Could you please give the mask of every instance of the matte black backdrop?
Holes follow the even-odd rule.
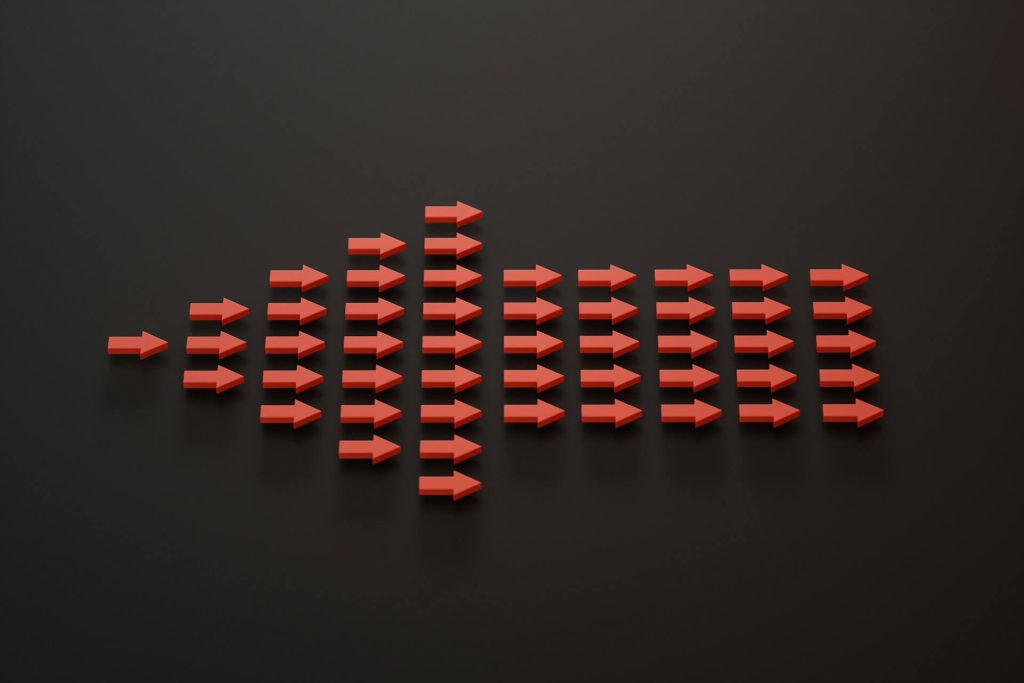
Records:
[[[1012,2],[546,2],[269,3],[4,3],[0,9],[5,415],[1,479],[3,669],[10,680],[65,677],[141,680],[383,678],[791,680],[963,680],[1019,677],[1022,603],[1020,393],[1022,81],[1021,4]],[[487,276],[474,297],[486,314],[465,329],[487,343],[467,364],[485,374],[485,384],[463,395],[487,414],[464,432],[487,449],[462,470],[484,481],[485,491],[458,504],[416,497],[416,476],[445,470],[416,460],[421,284],[422,205],[458,199],[482,207],[487,217],[470,231],[486,248],[465,263]],[[337,461],[340,348],[343,324],[345,239],[384,230],[411,243],[391,264],[411,277],[393,296],[410,314],[388,328],[409,346],[389,364],[408,380],[388,395],[409,417],[381,431],[406,451],[379,468]],[[549,295],[569,313],[545,328],[569,342],[550,362],[571,380],[545,397],[569,408],[569,419],[540,433],[501,425],[500,404],[527,397],[500,387],[501,270],[540,262],[568,275]],[[575,338],[584,328],[575,319],[574,270],[612,262],[641,274],[620,296],[641,306],[641,316],[621,326],[644,344],[626,363],[643,373],[643,383],[622,396],[647,410],[644,421],[620,431],[578,424],[578,402],[609,397],[577,389]],[[310,295],[331,310],[308,330],[327,339],[330,348],[308,363],[328,377],[307,399],[325,410],[325,419],[296,433],[257,424],[258,404],[289,397],[259,388],[267,299],[267,270],[304,264],[330,272],[331,285]],[[886,418],[866,430],[820,424],[821,400],[849,400],[849,393],[818,390],[814,349],[806,268],[842,262],[868,270],[872,281],[851,294],[876,308],[857,328],[880,342],[861,362],[883,376],[863,397],[886,408]],[[767,396],[735,390],[728,270],[763,262],[788,270],[793,280],[772,294],[795,308],[775,329],[798,343],[781,361],[801,378],[781,395],[805,415],[782,430],[736,424],[736,402]],[[725,418],[699,432],[657,423],[659,400],[688,400],[688,391],[658,391],[655,335],[677,327],[654,323],[652,269],[689,263],[714,271],[717,281],[695,294],[720,308],[700,329],[723,342],[704,362],[725,380],[701,397],[725,408]],[[230,329],[252,347],[226,364],[247,374],[245,386],[219,398],[182,392],[181,370],[212,365],[183,355],[185,335],[217,328],[187,321],[187,304],[225,296],[255,311]],[[171,340],[172,350],[148,363],[106,357],[105,337],[144,329]]]

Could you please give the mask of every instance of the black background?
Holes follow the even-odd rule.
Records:
[[[4,306],[4,429],[1,481],[3,669],[12,679],[427,679],[954,680],[1019,677],[1022,595],[1020,414],[1022,11],[1014,2],[546,2],[269,3],[4,3],[0,12]],[[485,284],[467,293],[486,313],[463,329],[486,344],[464,364],[485,374],[484,384],[460,396],[486,413],[462,433],[485,444],[484,454],[459,468],[484,482],[484,491],[459,503],[416,496],[416,477],[448,468],[416,459],[418,403],[451,397],[418,389],[422,237],[451,231],[422,225],[422,206],[460,199],[487,212],[468,232],[486,246],[463,264],[485,274]],[[408,345],[384,364],[406,375],[405,385],[382,396],[407,415],[381,431],[405,452],[387,464],[337,463],[337,404],[370,400],[367,392],[340,390],[341,336],[373,327],[341,320],[344,300],[368,297],[344,288],[344,270],[374,263],[345,255],[345,239],[383,231],[409,241],[410,249],[386,263],[410,276],[390,297],[409,311],[386,329]],[[564,272],[567,281],[544,294],[568,313],[543,328],[568,342],[549,362],[569,380],[543,397],[567,408],[568,419],[542,431],[501,425],[501,404],[530,396],[500,388],[501,352],[502,306],[501,270],[536,263]],[[619,397],[645,408],[645,419],[621,430],[578,424],[579,401],[610,401],[609,392],[580,392],[575,336],[608,327],[575,320],[575,301],[603,294],[576,289],[573,271],[614,262],[641,277],[617,295],[642,307],[638,317],[618,327],[643,343],[624,363],[644,374],[642,384]],[[816,387],[817,358],[812,335],[843,327],[811,321],[807,269],[845,262],[867,270],[872,281],[850,294],[876,308],[856,329],[879,340],[858,362],[883,375],[862,397],[887,409],[885,419],[863,430],[819,422],[822,400],[851,401],[850,393]],[[325,410],[324,420],[298,431],[258,425],[258,405],[292,398],[258,386],[264,366],[262,336],[295,327],[264,322],[265,302],[294,296],[267,288],[267,271],[307,263],[331,274],[331,284],[309,294],[331,312],[306,328],[329,344],[306,364],[328,380],[301,398]],[[736,402],[767,400],[766,391],[735,390],[731,334],[758,328],[729,321],[729,300],[756,294],[727,287],[727,269],[765,263],[791,273],[790,283],[768,294],[794,307],[773,329],[798,341],[778,362],[801,376],[778,397],[803,409],[803,418],[779,430],[737,423]],[[693,294],[720,310],[697,328],[721,344],[700,362],[724,379],[698,397],[724,408],[724,418],[700,430],[657,422],[659,401],[690,401],[689,391],[657,389],[657,369],[686,363],[655,354],[655,335],[687,327],[654,322],[652,270],[689,263],[714,272],[715,282]],[[226,329],[251,345],[224,364],[246,374],[246,385],[219,397],[181,390],[181,371],[215,364],[183,353],[185,335],[217,332],[215,323],[188,323],[187,304],[224,296],[250,306],[254,314]],[[171,341],[171,350],[146,362],[105,356],[106,337],[145,329]]]

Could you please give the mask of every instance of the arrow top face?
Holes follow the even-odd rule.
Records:
[[[382,265],[378,269],[364,270],[350,269],[346,275],[346,286],[352,288],[359,288],[368,287],[375,288],[380,292],[390,289],[405,282],[406,275]]]
[[[450,495],[453,501],[463,498],[482,489],[482,483],[456,471],[452,475],[443,477],[435,476],[420,476],[419,481],[419,492],[420,496],[444,495]]]
[[[712,274],[688,264],[685,269],[655,269],[655,287],[685,287],[689,292],[713,280]]]
[[[562,282],[562,275],[537,264],[534,269],[526,270],[504,270],[503,283],[505,287],[532,287],[538,292],[551,286]]]
[[[301,292],[305,292],[328,282],[329,276],[304,264],[301,270],[270,270],[269,284],[272,288],[293,287],[299,287]]]
[[[248,315],[250,309],[224,297],[220,303],[194,303],[190,305],[189,314],[189,320],[208,320],[219,321],[223,326],[236,321]]]
[[[381,232],[378,238],[349,238],[348,243],[348,253],[351,255],[372,255],[377,256],[382,260],[403,251],[406,247],[406,243]]]
[[[429,224],[434,223],[454,223],[457,228],[460,228],[478,220],[483,217],[483,212],[469,205],[462,202],[458,202],[453,206],[425,206],[425,222]]]
[[[162,352],[169,347],[168,342],[144,331],[137,337],[122,337],[112,336],[108,338],[107,350],[109,355],[137,355],[141,360]]]
[[[810,269],[810,276],[811,286],[819,287],[830,286],[841,286],[844,292],[868,281],[870,275],[844,264],[838,269]]]
[[[756,286],[765,291],[782,284],[788,280],[788,274],[763,264],[757,269],[730,269],[730,286]]]
[[[610,265],[607,270],[590,270],[582,269],[578,270],[578,287],[606,287],[613,291],[633,283],[638,279],[636,275],[615,265]]]
[[[218,364],[217,369],[212,371],[186,370],[183,375],[183,388],[188,389],[213,389],[218,394],[240,385],[244,382],[244,376]]]
[[[859,428],[877,420],[884,416],[884,410],[857,398],[853,404],[823,404],[823,419],[825,423],[836,422],[853,422]]]

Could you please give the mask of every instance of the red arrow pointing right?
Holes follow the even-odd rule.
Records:
[[[265,353],[272,355],[294,355],[298,358],[302,358],[325,348],[325,342],[317,338],[300,331],[296,336],[267,336],[265,340]]]
[[[565,414],[564,410],[544,401],[539,400],[534,404],[504,404],[504,423],[520,423],[535,424],[538,429],[564,418]]]
[[[424,250],[426,255],[448,255],[455,256],[456,260],[481,251],[483,247],[482,243],[460,232],[456,237],[426,237],[424,243]]]
[[[583,335],[579,336],[579,348],[581,354],[609,354],[615,358],[639,348],[640,342],[632,337],[614,331],[609,335],[599,335],[595,336]]]
[[[735,353],[740,354],[766,354],[769,358],[793,348],[795,344],[793,340],[770,331],[761,335],[734,335]]]
[[[851,358],[876,347],[876,341],[870,338],[855,332],[850,331],[843,335],[816,335],[816,348],[818,353],[841,353],[848,354]]]
[[[314,302],[301,298],[299,302],[274,302],[268,303],[267,312],[267,319],[273,321],[296,321],[303,325],[326,315],[327,309]]]
[[[345,320],[369,320],[376,321],[377,325],[382,325],[404,315],[404,308],[385,299],[378,297],[377,302],[346,302],[345,307]]]
[[[848,324],[861,319],[872,313],[873,308],[854,299],[845,296],[843,302],[817,301],[813,302],[813,319],[837,319],[844,320]]]
[[[262,385],[264,389],[286,389],[293,390],[296,394],[321,384],[323,380],[323,376],[300,365],[296,365],[295,370],[263,370]]]
[[[363,270],[349,269],[346,274],[346,286],[352,288],[374,288],[381,292],[392,288],[405,282],[406,278],[404,274],[382,265],[376,269]]]
[[[763,404],[739,404],[739,419],[741,423],[770,423],[776,428],[800,416],[799,410],[783,402],[773,399],[771,403]]]
[[[761,320],[767,324],[774,322],[790,314],[792,308],[765,296],[762,302],[750,302],[736,301],[732,303],[732,319],[755,320]]]
[[[754,286],[759,287],[764,291],[780,285],[788,280],[788,275],[763,263],[759,269],[730,269],[730,286]]]
[[[881,418],[884,414],[884,410],[864,401],[857,399],[853,404],[823,404],[823,419],[825,423],[846,422],[854,422],[858,428]]]
[[[454,223],[457,228],[462,227],[479,219],[483,216],[483,212],[471,206],[458,201],[455,206],[429,206],[425,207],[425,223]]]
[[[578,286],[583,287],[606,287],[613,291],[635,282],[637,278],[635,274],[611,264],[608,269],[578,269]]]
[[[838,269],[810,269],[810,276],[811,286],[819,287],[826,286],[841,286],[845,291],[864,283],[868,281],[870,275],[844,264]]]
[[[482,411],[461,401],[456,400],[451,404],[422,404],[420,413],[421,423],[437,423],[450,424],[457,428],[481,418]]]
[[[532,287],[538,292],[548,287],[562,282],[562,276],[558,273],[537,264],[534,269],[524,270],[505,270],[503,274],[503,283],[505,287]]]
[[[695,399],[692,404],[661,404],[661,423],[690,423],[698,428],[718,419],[723,415],[721,409],[707,403]]]
[[[296,429],[317,420],[321,417],[321,411],[300,401],[296,400],[290,405],[261,405],[260,412],[260,423],[265,424],[290,424]]]
[[[398,419],[402,416],[401,410],[376,399],[373,404],[344,404],[340,406],[339,418],[341,423],[370,423],[376,429]]]
[[[539,331],[533,335],[506,335],[503,340],[503,349],[505,354],[530,354],[540,358],[564,347],[563,341]]]
[[[685,269],[655,269],[655,287],[685,287],[689,292],[713,280],[712,274],[687,264]]]
[[[583,423],[613,423],[615,428],[619,428],[642,417],[642,410],[620,400],[616,400],[611,404],[582,404],[581,409],[581,418]]]
[[[369,459],[374,466],[400,453],[400,446],[375,434],[371,440],[339,440],[338,455],[340,460],[362,460]]]
[[[453,501],[458,500],[482,489],[482,483],[458,472],[454,472],[451,476],[419,476],[419,495],[423,496],[450,495]]]
[[[457,325],[479,316],[482,312],[481,307],[456,297],[455,302],[423,302],[423,320],[452,320]]]
[[[482,453],[482,446],[455,434],[451,440],[420,440],[420,458],[432,460],[450,460],[456,464]]]
[[[772,393],[792,384],[797,381],[797,375],[769,363],[768,369],[737,369],[737,386],[743,388],[769,388]]]
[[[696,332],[685,335],[658,335],[658,353],[679,353],[688,354],[693,358],[716,348],[718,341]]]
[[[223,326],[249,315],[250,309],[224,297],[220,303],[190,303],[189,320],[214,321],[219,321]]]
[[[582,388],[611,388],[615,393],[639,383],[641,379],[640,375],[614,363],[612,369],[580,369],[580,383]]]
[[[422,369],[421,374],[421,388],[434,388],[451,389],[458,393],[482,382],[482,377],[477,373],[456,364],[452,370],[436,370]]]
[[[579,302],[579,320],[609,320],[613,325],[636,315],[638,308],[633,305],[614,298],[607,302]]]
[[[376,394],[400,384],[403,379],[402,375],[376,364],[373,370],[346,369],[342,371],[341,384],[343,388],[373,389]]]
[[[343,342],[343,352],[347,354],[373,354],[378,359],[404,348],[404,342],[382,332],[378,332],[374,335],[364,336],[345,335]]]
[[[146,332],[142,332],[139,336],[112,336],[108,338],[107,351],[109,355],[137,355],[141,360],[157,354],[167,349],[169,345],[166,341]]]
[[[217,394],[240,385],[244,382],[244,376],[222,366],[218,365],[217,369],[212,371],[188,370],[183,372],[183,388],[188,389],[215,389]]]
[[[424,286],[431,288],[454,288],[457,292],[480,283],[483,278],[481,274],[457,265],[455,269],[445,270],[424,270]]]
[[[819,383],[821,387],[851,388],[855,393],[878,382],[880,378],[878,374],[854,364],[848,369],[819,369]]]
[[[348,243],[348,253],[351,255],[370,255],[377,256],[382,260],[403,251],[407,244],[384,233],[380,233],[379,238],[349,238]]]
[[[218,336],[188,336],[186,342],[186,354],[191,355],[216,355],[222,359],[244,350],[247,346],[246,342],[222,331]]]
[[[328,282],[329,276],[304,264],[301,270],[271,270],[269,280],[270,287],[275,288],[299,288],[302,293]]]
[[[422,350],[424,354],[439,354],[452,355],[457,359],[482,348],[482,342],[474,337],[456,331],[455,335],[427,336],[422,336]]]
[[[503,314],[504,320],[530,320],[539,325],[563,314],[563,308],[538,297],[534,302],[504,302]]]
[[[503,384],[505,388],[519,388],[534,389],[538,394],[562,383],[564,379],[563,375],[538,364],[535,369],[504,369]]]
[[[709,317],[715,313],[716,308],[692,297],[688,300],[681,302],[656,302],[656,320],[686,320],[692,324]]]
[[[719,375],[694,364],[690,369],[660,369],[659,374],[659,386],[663,388],[689,388],[695,393],[719,382]]]

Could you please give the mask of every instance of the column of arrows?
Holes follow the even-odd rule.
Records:
[[[637,307],[611,296],[608,301],[580,301],[579,306],[579,320],[600,320],[608,323],[610,334],[592,335],[581,335],[579,339],[580,354],[600,356],[612,365],[591,369],[581,369],[580,381],[583,388],[608,388],[615,393],[639,382],[641,376],[617,364],[614,360],[639,348],[639,341],[614,329],[615,324],[637,315]],[[610,423],[619,428],[642,417],[642,410],[622,400],[615,399],[610,403],[582,403],[581,408],[581,419],[583,423]],[[583,288],[599,288],[614,292],[635,282],[637,278],[635,274],[611,264],[607,269],[578,269],[578,287]]]
[[[262,377],[263,389],[278,389],[298,394],[322,383],[323,378],[320,374],[302,366],[298,361],[325,348],[325,342],[300,330],[295,335],[268,335],[265,339],[265,354],[285,356],[289,366],[291,357],[295,358],[294,367],[265,370]],[[267,320],[296,322],[301,327],[326,315],[327,309],[301,295],[328,282],[328,275],[303,264],[302,269],[270,270],[269,283],[271,288],[298,290],[299,300],[294,302],[270,302],[267,308]],[[260,422],[266,424],[289,424],[295,429],[316,421],[321,417],[322,411],[296,398],[289,404],[263,404],[260,409]]]
[[[363,390],[372,392],[372,397],[358,403],[341,402],[339,420],[343,430],[354,429],[346,425],[369,424],[373,435],[368,439],[340,438],[338,444],[339,460],[363,460],[375,465],[400,453],[399,445],[377,434],[376,430],[399,419],[402,414],[400,410],[376,397],[401,383],[403,376],[379,364],[379,360],[403,348],[402,341],[382,331],[381,327],[403,315],[405,309],[383,297],[382,293],[404,284],[406,276],[382,264],[384,260],[402,251],[406,243],[381,232],[376,238],[350,238],[348,242],[349,256],[375,256],[377,267],[369,269],[349,269],[346,274],[346,286],[350,289],[368,289],[370,301],[346,301],[344,314],[346,321],[362,321],[373,330],[373,334],[346,335],[343,340],[343,352],[347,360],[340,376],[343,390]],[[358,367],[347,367],[350,361]]]
[[[872,307],[852,298],[844,296],[843,300],[813,301],[813,319],[818,320],[842,320],[847,328],[845,334],[816,334],[816,346],[818,354],[839,354],[848,356],[851,360],[848,366],[832,368],[820,368],[819,373],[819,385],[825,388],[847,388],[856,393],[878,382],[880,378],[877,373],[852,363],[852,358],[876,347],[876,341],[848,328],[852,323],[864,319],[872,313]],[[859,428],[882,417],[885,410],[860,399],[855,399],[853,403],[823,403],[823,420],[827,423],[854,423]],[[830,288],[841,287],[843,292],[863,284],[869,278],[868,274],[843,264],[839,269],[810,269],[810,283],[812,287]]]
[[[693,330],[695,324],[712,316],[716,308],[688,294],[710,282],[714,277],[709,273],[688,264],[683,269],[657,269],[654,276],[656,289],[673,288],[686,290],[687,296],[686,301],[657,301],[656,306],[656,320],[661,321],[685,321],[688,327],[688,335],[658,335],[658,349],[660,354],[684,354],[690,357],[690,366],[685,368],[660,368],[659,373],[659,387],[663,389],[689,389],[693,395],[719,382],[719,375],[698,365],[693,359],[717,347],[717,341]],[[690,403],[661,403],[661,422],[691,424],[695,428],[701,427],[722,417],[721,409],[694,397]]]
[[[241,385],[244,381],[244,376],[218,364],[215,370],[185,370],[183,374],[183,388],[191,390],[213,390],[218,394]],[[246,342],[222,331],[216,336],[188,336],[186,342],[186,352],[190,355],[217,355],[218,361],[246,349]],[[189,318],[193,321],[206,321],[217,322],[222,328],[248,315],[250,309],[224,297],[221,302],[211,303],[191,303],[189,310]]]
[[[421,388],[444,390],[452,402],[421,404],[420,422],[451,425],[451,439],[421,439],[419,446],[421,460],[440,460],[455,465],[481,453],[481,446],[455,433],[457,429],[480,418],[482,411],[456,398],[459,393],[481,382],[481,376],[457,363],[460,359],[479,350],[483,346],[481,341],[459,330],[459,326],[481,315],[482,308],[460,297],[460,293],[481,283],[482,275],[459,264],[462,259],[481,251],[483,244],[458,230],[470,224],[482,217],[482,212],[460,202],[453,206],[428,206],[425,210],[425,223],[454,225],[455,234],[451,236],[431,236],[424,239],[424,251],[427,256],[453,257],[454,268],[424,270],[424,288],[446,291],[443,301],[424,301],[423,316],[425,321],[451,321],[453,334],[422,336],[422,350],[425,356],[440,356],[443,367],[422,369]],[[419,476],[418,488],[420,496],[447,496],[457,500],[481,490],[482,483],[454,469],[449,476]]]

